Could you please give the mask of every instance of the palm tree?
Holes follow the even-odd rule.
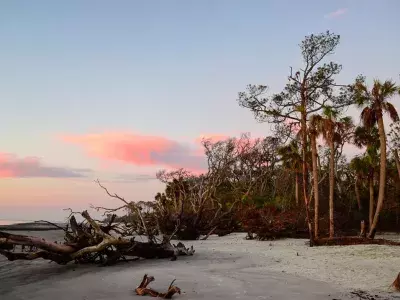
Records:
[[[301,154],[299,151],[298,143],[295,139],[292,142],[278,149],[278,154],[280,155],[283,162],[283,166],[287,169],[293,171],[295,174],[295,197],[296,205],[298,206],[300,202],[299,197],[300,199],[300,191],[299,186],[301,169],[302,165],[302,159]]]
[[[389,80],[382,83],[379,80],[375,80],[371,91],[369,91],[364,78],[358,78],[354,86],[354,93],[356,104],[362,109],[361,118],[365,127],[370,128],[377,124],[378,128],[380,143],[380,161],[379,184],[379,190],[376,210],[368,235],[369,238],[374,238],[379,218],[380,213],[382,209],[385,195],[386,175],[386,137],[383,116],[383,112],[386,112],[393,121],[398,121],[399,117],[395,108],[388,100],[396,94],[400,93],[400,88],[393,82]]]
[[[367,177],[368,181],[369,193],[369,225],[370,227],[373,221],[375,201],[374,200],[374,176],[376,172],[377,167],[379,163],[378,155],[378,151],[380,147],[379,133],[377,127],[375,126],[368,128],[363,126],[359,126],[355,129],[354,136],[354,143],[357,147],[361,148],[366,147],[366,151],[363,158],[363,162],[368,168]]]
[[[342,138],[341,133],[346,131],[347,128],[351,128],[353,125],[352,119],[349,117],[338,118],[338,112],[330,107],[325,107],[323,111],[323,116],[318,115],[314,115],[310,123],[310,127],[313,127],[313,131],[311,134],[315,140],[319,134],[323,136],[330,150],[329,165],[329,228],[329,235],[332,239],[334,235],[334,200],[335,178],[335,167],[336,145],[341,142]],[[316,143],[311,146],[316,148]]]

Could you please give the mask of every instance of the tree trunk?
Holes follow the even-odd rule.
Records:
[[[369,179],[369,223],[371,227],[371,225],[373,221],[374,211],[374,182],[373,173],[369,175],[368,181]]]
[[[397,169],[399,178],[400,181],[400,161],[397,149],[394,149],[393,152],[394,156]]]
[[[308,178],[307,155],[307,119],[305,111],[306,109],[305,97],[303,94],[302,99],[302,105],[303,109],[301,118],[302,138],[302,160],[303,182],[303,195],[305,204],[306,216],[306,221],[307,221],[310,240],[310,247],[314,246],[314,240],[310,215],[309,205],[308,188]]]
[[[368,238],[374,238],[376,231],[380,213],[382,209],[385,195],[386,175],[386,137],[384,128],[384,124],[382,114],[382,112],[378,112],[378,126],[380,141],[380,163],[379,186],[379,191],[378,196],[377,205],[374,217],[369,231]]]
[[[296,172],[295,177],[295,197],[296,205],[298,208],[299,204],[299,191],[300,193],[299,188],[299,176],[298,172]]]
[[[334,142],[330,140],[330,150],[329,171],[329,183],[330,181],[329,188],[329,237],[333,239],[334,233],[334,198],[335,176],[334,171],[335,159],[335,155]]]
[[[319,235],[319,198],[318,177],[318,173],[317,158],[318,156],[316,143],[316,139],[314,134],[312,134],[311,136],[311,140],[312,162],[313,183],[314,195],[314,235],[315,239],[318,239]]]
[[[356,175],[355,182],[355,193],[358,206],[358,207],[361,212],[361,201],[359,189],[359,182],[360,180],[359,175]]]
[[[355,193],[357,201],[359,213],[360,213],[362,220],[361,218],[360,231],[360,235],[361,237],[365,237],[366,235],[366,227],[365,216],[361,202],[359,187],[360,176],[357,174],[356,173],[355,186]]]

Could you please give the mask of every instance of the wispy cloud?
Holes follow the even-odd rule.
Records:
[[[331,19],[338,18],[344,15],[348,12],[348,9],[346,8],[340,8],[336,10],[325,15],[325,18]]]
[[[78,169],[61,167],[49,166],[44,165],[40,159],[36,157],[25,157],[21,158],[13,154],[7,153],[0,153],[0,178],[17,178],[40,177],[63,178],[67,178],[86,177],[87,173],[91,173],[91,169]]]

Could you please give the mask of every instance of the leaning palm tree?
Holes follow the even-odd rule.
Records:
[[[399,117],[395,108],[388,100],[392,97],[400,92],[400,87],[390,80],[383,82],[375,80],[371,91],[369,90],[365,82],[365,78],[358,78],[354,86],[354,95],[356,103],[362,109],[361,118],[365,127],[369,128],[377,124],[379,133],[380,145],[380,162],[379,185],[379,190],[376,211],[368,234],[368,238],[374,238],[375,235],[380,213],[382,209],[385,195],[386,173],[386,137],[383,116],[383,112],[386,112],[393,121],[398,121]]]

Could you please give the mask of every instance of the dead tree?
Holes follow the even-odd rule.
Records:
[[[72,261],[79,263],[94,263],[111,264],[122,260],[126,260],[125,256],[143,258],[167,258],[176,259],[177,256],[184,255],[193,255],[194,251],[193,247],[187,249],[183,244],[171,245],[170,241],[159,243],[155,242],[149,238],[149,242],[140,242],[128,237],[126,233],[116,229],[112,222],[106,225],[101,225],[91,217],[86,210],[79,214],[84,218],[83,222],[78,224],[73,213],[69,218],[69,229],[66,229],[63,243],[52,242],[38,237],[12,234],[4,232],[0,232],[0,253],[6,257],[11,261],[16,260],[32,260],[40,258],[53,261],[59,264],[66,264]],[[27,246],[36,251],[23,252],[22,248]],[[17,253],[14,249],[19,248],[16,246],[21,246],[21,251]],[[114,229],[120,232],[120,234],[114,234]]]
[[[184,240],[198,239],[201,234],[208,235],[214,232],[218,234],[222,232],[227,234],[235,230],[235,217],[238,204],[249,197],[254,193],[263,193],[271,184],[270,180],[274,178],[273,174],[277,158],[278,140],[270,137],[263,139],[252,139],[249,134],[244,134],[238,138],[230,138],[223,141],[213,142],[209,140],[203,140],[203,145],[207,162],[207,171],[199,175],[194,175],[182,169],[170,172],[162,171],[157,174],[157,178],[166,185],[165,192],[156,196],[156,213],[162,220],[158,222],[162,224],[161,232],[170,234],[174,229],[174,224],[179,224],[176,233],[177,238]]]

